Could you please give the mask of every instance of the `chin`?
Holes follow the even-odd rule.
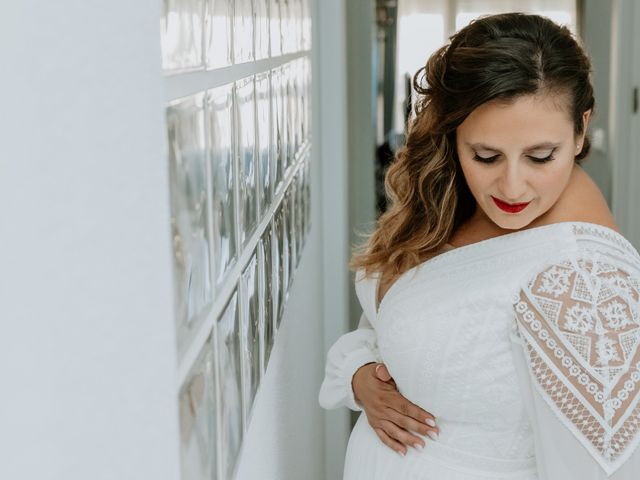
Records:
[[[528,225],[533,222],[534,218],[530,215],[520,216],[516,214],[508,214],[504,213],[506,214],[497,218],[491,218],[496,225],[505,230],[519,230],[526,227]]]

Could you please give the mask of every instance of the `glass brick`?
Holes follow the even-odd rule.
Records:
[[[272,317],[274,337],[279,323],[280,306],[281,302],[282,280],[283,273],[282,269],[280,239],[279,241],[280,220],[278,210],[274,215],[271,225],[271,243],[272,281],[272,300],[273,304],[272,313]]]
[[[285,64],[283,67],[283,77],[282,81],[283,95],[283,120],[284,132],[283,141],[284,171],[286,177],[289,167],[293,164],[294,150],[293,125],[293,111],[292,106],[294,99],[290,78],[291,78],[291,71],[290,64]]]
[[[270,32],[270,37],[271,45],[270,43],[271,53],[270,51],[272,57],[278,56],[282,54],[282,41],[280,9],[280,4],[279,0],[270,0],[270,20],[269,24]]]
[[[236,82],[237,131],[239,162],[240,208],[241,228],[240,237],[241,244],[245,245],[257,226],[257,181],[255,148],[256,146],[254,80],[252,76]]]
[[[261,207],[260,216],[264,214],[272,200],[271,183],[271,176],[270,153],[271,146],[270,137],[270,107],[269,84],[269,74],[267,72],[256,76],[256,97],[257,119],[257,136],[258,176],[259,180],[257,189],[258,195],[258,202]]]
[[[281,37],[282,39],[282,54],[294,53],[295,49],[295,38],[292,38],[295,34],[292,15],[291,0],[280,0]]]
[[[302,59],[303,81],[302,99],[303,131],[303,141],[310,139],[311,129],[311,63],[309,57],[305,57]]]
[[[167,119],[169,166],[171,216],[171,224],[174,252],[175,298],[178,344],[180,350],[200,320],[204,311],[210,304],[212,300],[211,275],[209,253],[210,248],[205,137],[204,126],[205,122],[203,94],[197,94],[172,103],[166,108]]]
[[[304,212],[305,223],[304,227],[305,233],[305,238],[308,233],[310,229],[311,225],[311,178],[310,180],[311,170],[310,155],[311,154],[307,153],[304,163],[305,172],[304,181],[304,193],[303,197],[304,207]]]
[[[271,241],[272,237],[271,224],[266,229],[259,244],[260,254],[262,257],[260,277],[262,284],[261,291],[261,310],[264,316],[263,352],[263,365],[265,370],[268,363],[273,345],[274,337],[273,310],[273,282],[272,243]]]
[[[189,71],[202,68],[202,40],[204,24],[204,0],[164,0],[161,21],[161,36],[162,66],[165,73],[176,73],[182,71]]]
[[[180,450],[181,466],[181,480],[210,480],[216,476],[216,416],[215,393],[212,353],[211,345],[207,342],[195,362],[179,393]]]
[[[239,326],[238,299],[237,289],[235,290],[218,320],[217,331],[218,349],[217,347],[218,374],[220,389],[221,407],[220,428],[221,434],[222,464],[223,478],[232,478],[243,436],[241,384],[241,351]]]
[[[312,28],[310,6],[310,0],[302,0],[302,18],[301,22],[302,34],[302,41],[301,50],[310,50],[312,42]]]
[[[269,56],[270,19],[268,14],[269,0],[255,0],[255,60],[263,59]]]
[[[233,59],[231,54],[232,52],[233,10],[233,0],[206,0],[205,7],[205,45],[206,49],[205,54],[207,70],[231,65]]]
[[[286,198],[288,205],[288,221],[289,247],[289,284],[291,285],[293,277],[293,274],[297,265],[297,252],[298,246],[296,228],[296,208],[295,201],[297,194],[297,188],[296,179],[295,176],[289,187]]]
[[[304,110],[305,106],[304,104],[305,100],[304,81],[304,63],[303,59],[299,59],[296,63],[295,74],[295,109],[296,113],[295,118],[295,138],[296,152],[299,151],[305,139],[304,130]]]
[[[291,29],[290,32],[293,38],[291,40],[291,51],[296,52],[300,51],[302,47],[302,4],[301,0],[289,0],[290,18]]]
[[[208,140],[209,155],[211,166],[213,241],[213,274],[215,286],[221,285],[236,257],[236,236],[234,219],[235,211],[234,189],[236,175],[233,158],[233,134],[232,85],[228,85],[207,91],[206,103]]]
[[[240,63],[254,60],[254,27],[253,4],[252,0],[235,0],[234,31],[234,51],[235,63]]]
[[[271,130],[272,134],[272,182],[274,195],[281,190],[284,176],[285,154],[285,141],[284,114],[282,76],[282,68],[277,68],[272,71],[271,78],[272,114]]]
[[[241,334],[243,338],[243,345],[242,360],[244,380],[244,404],[245,418],[249,421],[260,379],[259,320],[259,301],[257,261],[256,254],[254,253],[242,274],[242,289],[243,312],[241,326]]]
[[[288,290],[290,282],[289,277],[290,268],[289,265],[289,244],[288,211],[288,202],[283,200],[279,212],[279,230],[278,234],[280,255],[281,279],[282,282],[279,294],[279,307],[280,309],[277,321],[277,327],[279,328],[284,312],[285,306],[288,296]]]
[[[304,208],[303,204],[304,186],[304,168],[299,168],[296,178],[295,211],[295,232],[297,249],[296,250],[296,267],[299,263],[302,255],[303,246],[305,238],[304,237]]]

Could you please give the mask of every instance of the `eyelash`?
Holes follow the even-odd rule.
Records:
[[[528,156],[534,163],[543,164],[548,162],[554,160],[553,151],[549,156],[542,158]],[[481,157],[475,154],[474,159],[482,163],[490,164],[494,162],[499,155],[496,155],[492,157]]]

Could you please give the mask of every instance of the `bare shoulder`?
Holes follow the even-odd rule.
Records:
[[[544,223],[556,223],[566,221],[578,221],[587,222],[604,226],[619,232],[619,229],[604,197],[598,186],[582,167],[576,164],[566,189],[558,200]]]

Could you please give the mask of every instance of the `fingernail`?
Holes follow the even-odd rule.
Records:
[[[428,417],[425,421],[425,423],[433,427],[437,426],[436,425],[435,421],[433,419],[429,418]]]
[[[398,454],[400,454],[403,458],[405,455],[405,453],[404,452],[399,450],[398,452],[397,450]]]
[[[438,438],[438,433],[437,433],[433,431],[428,431],[427,434],[432,440],[436,441]]]
[[[423,449],[423,445],[419,443],[415,443],[413,444],[415,448],[421,450]]]

